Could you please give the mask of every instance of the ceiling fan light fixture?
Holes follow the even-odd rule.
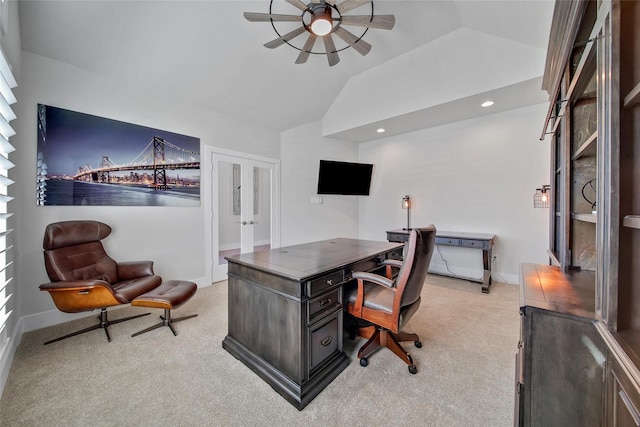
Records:
[[[332,10],[331,6],[325,5],[327,6],[318,5],[320,6],[312,11],[313,17],[310,26],[311,30],[315,35],[320,36],[324,36],[330,33],[333,29]]]
[[[270,23],[278,37],[264,44],[270,50],[286,44],[300,52],[295,61],[296,65],[306,63],[311,54],[317,54],[326,55],[330,67],[340,63],[339,53],[350,47],[363,56],[368,54],[372,46],[363,40],[363,36],[371,29],[391,30],[395,24],[395,15],[374,15],[374,0],[286,0],[290,7],[294,7],[298,10],[297,14],[274,13],[274,3],[281,3],[274,0],[269,0],[269,13],[251,12],[244,12],[244,16],[248,21]],[[345,13],[368,4],[370,11],[362,14],[345,15]],[[285,33],[280,33],[280,23],[296,23],[300,25]],[[323,50],[314,51],[314,46],[318,38],[322,39]],[[306,33],[307,37],[303,45],[292,40]],[[362,30],[356,35],[344,27],[358,27]],[[337,47],[334,41],[334,36],[339,39]],[[287,28],[287,24],[283,24],[282,29]]]

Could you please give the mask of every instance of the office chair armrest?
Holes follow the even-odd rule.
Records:
[[[352,277],[357,280],[358,286],[357,291],[356,300],[350,313],[358,317],[362,317],[362,313],[365,297],[365,289],[364,282],[367,282],[382,286],[394,292],[396,291],[393,281],[383,276],[366,272],[353,272]]]
[[[371,273],[363,272],[353,272],[351,276],[355,279],[361,279],[365,281],[373,283],[384,286],[388,288],[394,288],[394,281],[383,276]]]
[[[384,259],[381,264],[385,266],[385,274],[388,279],[393,280],[394,274],[394,268],[397,268],[398,270],[402,267],[403,263],[403,262],[399,260],[389,259]]]
[[[89,289],[97,287],[105,287],[111,290],[111,287],[109,283],[103,280],[95,279],[88,280],[61,281],[42,284],[39,287],[40,290],[45,291],[55,291],[74,290]]]
[[[396,268],[401,268],[403,264],[403,261],[399,260],[391,259],[386,259],[382,261],[382,265],[384,265]]]
[[[96,279],[89,280],[63,281],[41,284],[40,290],[49,292],[57,308],[61,311],[71,313],[86,311],[110,306],[122,304],[115,296],[109,283],[105,281]]]
[[[117,262],[118,276],[119,280],[129,280],[134,279],[145,276],[149,276],[154,274],[153,269],[153,261],[133,261],[129,262]]]

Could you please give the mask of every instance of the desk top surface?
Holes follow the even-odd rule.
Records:
[[[282,276],[301,281],[313,276],[341,268],[349,264],[368,259],[376,256],[402,247],[403,245],[399,243],[382,242],[342,238],[336,238],[327,240],[249,253],[226,257],[229,263],[235,263]]]
[[[492,240],[496,237],[494,234],[478,233],[464,232],[450,231],[446,231],[436,230],[436,236],[439,237],[455,238],[460,239],[486,240]],[[410,230],[402,229],[395,230],[390,230],[386,233],[398,233],[409,234]]]

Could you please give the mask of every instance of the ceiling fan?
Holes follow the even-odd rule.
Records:
[[[300,10],[300,15],[273,13],[274,0],[270,0],[269,13],[244,12],[244,17],[251,22],[270,22],[274,30],[279,37],[265,44],[267,48],[277,48],[285,43],[301,51],[294,63],[299,64],[305,63],[311,54],[326,54],[330,66],[336,65],[340,60],[338,52],[351,47],[362,55],[366,55],[371,49],[371,45],[362,39],[370,27],[371,28],[391,30],[395,23],[395,15],[374,15],[373,8],[373,0],[345,0],[341,2],[334,0],[313,0],[307,4],[300,0],[286,0],[286,2]],[[285,34],[281,34],[276,27],[275,22],[292,22],[301,24]],[[370,13],[365,15],[344,15],[346,13],[370,2]],[[302,48],[296,46],[290,42],[304,33],[308,33],[308,37]],[[324,52],[314,52],[313,48],[318,38],[322,38],[324,45]],[[342,26],[353,26],[365,29],[359,36],[347,30]],[[337,36],[347,44],[344,48],[337,49],[332,35]]]

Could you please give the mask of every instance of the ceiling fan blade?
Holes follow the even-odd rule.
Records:
[[[340,60],[339,56],[336,50],[335,45],[331,36],[331,34],[329,34],[325,36],[324,35],[323,39],[328,60],[329,66],[333,66],[337,64]]]
[[[303,11],[304,11],[307,9],[307,5],[302,2],[303,1],[297,0],[286,0],[288,3],[294,6]]]
[[[248,21],[255,22],[268,22],[272,21],[277,22],[282,22],[291,21],[293,22],[298,21],[302,21],[302,16],[298,15],[271,14],[263,13],[244,12],[244,16]]]
[[[310,33],[308,38],[300,53],[297,58],[295,62],[297,64],[301,64],[306,62],[317,39],[317,35]]]
[[[263,45],[268,48],[275,48],[293,39],[306,31],[306,29],[302,26],[284,35]]]
[[[353,15],[351,16],[342,16],[341,20],[341,24],[371,28],[390,30],[394,27],[395,21],[395,15],[379,15],[371,17],[370,15]]]
[[[346,0],[337,6],[339,13],[342,14],[346,12],[347,12],[363,5],[372,1],[368,0]]]
[[[339,27],[333,32],[353,48],[359,53],[364,56],[364,55],[368,54],[372,46],[363,40],[341,27]]]

